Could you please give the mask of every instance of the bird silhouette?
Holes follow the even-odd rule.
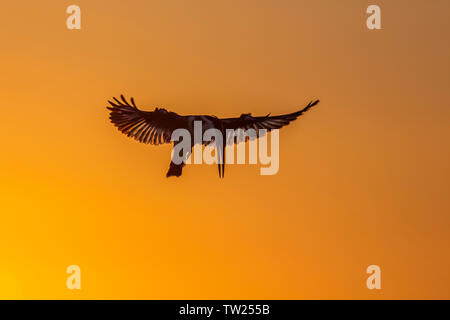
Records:
[[[227,129],[236,130],[241,129],[244,133],[251,129],[256,130],[256,136],[250,137],[250,139],[257,138],[265,133],[259,129],[265,129],[270,132],[273,129],[278,129],[288,124],[317,104],[319,100],[311,101],[305,108],[293,113],[275,116],[265,115],[267,116],[254,117],[249,113],[243,114],[239,117],[233,118],[219,118],[215,116],[203,115],[192,115],[182,116],[174,112],[170,112],[163,108],[155,108],[154,111],[145,111],[138,109],[133,98],[130,99],[131,105],[122,94],[120,100],[114,97],[112,101],[107,100],[111,106],[106,107],[110,110],[110,120],[121,132],[138,141],[147,144],[159,145],[165,143],[172,143],[171,136],[175,129],[186,129],[194,137],[194,121],[201,121],[202,125],[202,138],[205,131],[209,129],[216,129],[220,131],[226,142],[216,146],[216,150],[218,158],[218,163],[219,177],[224,177],[225,165],[225,144],[239,142],[234,135],[230,141]],[[179,177],[182,173],[182,169],[185,165],[184,161],[180,164],[176,164],[172,159],[166,177],[174,176]],[[191,149],[183,154],[178,154],[186,160],[189,156],[196,142],[191,138]],[[204,145],[209,145],[215,142],[213,141],[200,141]],[[174,141],[174,147],[182,141]],[[248,135],[244,139],[249,140]]]

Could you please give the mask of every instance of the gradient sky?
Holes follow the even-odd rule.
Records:
[[[423,1],[333,1],[268,0],[188,1],[48,0],[32,1],[5,0],[1,1],[0,36],[2,40],[0,89],[2,106],[0,177],[0,298],[123,299],[311,299],[450,298],[450,128],[450,41],[450,2],[445,0]],[[181,178],[165,179],[171,146],[145,146],[121,134],[109,123],[105,100],[122,93],[135,98],[138,105],[148,110],[158,105],[182,114],[211,114],[226,118],[248,112],[258,115],[292,112],[318,97],[322,103],[280,132],[280,170],[276,176],[260,176],[258,166],[227,166],[225,179],[218,179],[216,166],[187,166]],[[382,290],[373,291],[366,289],[366,268],[373,263],[382,267]],[[374,31],[366,29],[366,7],[377,3],[381,8],[383,29]],[[65,25],[67,5],[81,6],[82,30],[68,30]],[[81,266],[82,290],[66,289],[66,267],[73,264]]]

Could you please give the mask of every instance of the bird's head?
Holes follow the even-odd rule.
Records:
[[[169,112],[165,109],[163,108],[159,108],[157,107],[156,106],[155,111],[164,113],[168,113]]]

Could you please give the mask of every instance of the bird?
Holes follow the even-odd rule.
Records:
[[[309,102],[306,107],[296,112],[275,116],[268,115],[264,116],[254,117],[249,113],[243,113],[240,117],[228,118],[219,118],[215,116],[205,115],[189,115],[183,116],[165,109],[156,107],[153,111],[146,111],[139,109],[136,105],[134,98],[130,98],[131,105],[122,94],[120,100],[114,97],[108,101],[109,105],[107,108],[110,111],[109,118],[113,125],[117,127],[122,133],[142,143],[156,145],[174,142],[173,148],[181,141],[171,141],[172,133],[177,129],[186,129],[194,137],[194,121],[202,121],[202,138],[204,132],[209,129],[217,129],[227,138],[227,129],[236,130],[240,130],[245,133],[251,129],[257,132],[256,138],[261,137],[264,132],[269,132],[274,129],[278,129],[288,124],[319,103],[319,100]],[[221,147],[217,147],[219,177],[223,179],[225,168],[225,161],[223,161],[225,153],[225,144],[236,143],[237,141],[234,136],[232,142],[228,139]],[[179,164],[175,163],[172,158],[166,177],[180,177],[185,164],[184,161]],[[196,142],[191,140],[191,150],[181,155],[184,159],[188,158]],[[210,145],[213,141],[200,141],[204,145]],[[262,129],[266,129],[266,131],[259,131]]]

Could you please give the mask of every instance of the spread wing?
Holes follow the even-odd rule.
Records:
[[[187,118],[163,109],[156,108],[154,111],[142,111],[137,108],[133,98],[130,99],[131,106],[121,94],[121,101],[113,97],[114,102],[108,101],[112,107],[107,107],[110,111],[110,120],[121,132],[134,139],[140,142],[148,144],[148,143],[156,145],[164,143],[171,143],[171,136],[173,131],[178,128],[187,128]]]
[[[260,134],[259,129],[265,129],[270,132],[273,129],[278,129],[289,124],[290,122],[295,120],[305,112],[311,108],[319,103],[319,99],[315,101],[312,101],[303,109],[293,113],[283,115],[275,116],[270,116],[254,117],[249,114],[244,114],[237,118],[230,118],[220,119],[223,121],[223,125],[225,129],[232,129],[234,130],[241,129],[245,134],[248,129],[254,129],[256,132],[256,137],[250,137],[251,140],[259,136]],[[232,138],[227,136],[227,143],[233,142],[228,139]]]
[[[254,117],[249,114],[247,115],[243,114],[238,118],[230,118],[222,119],[225,129],[240,129],[244,130],[253,129],[257,131],[260,129],[267,129],[268,132],[272,129],[278,129],[284,126],[297,119],[301,115],[308,110],[319,103],[319,99],[315,101],[311,101],[306,107],[299,111],[293,113],[282,115],[276,116],[272,116]]]

